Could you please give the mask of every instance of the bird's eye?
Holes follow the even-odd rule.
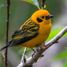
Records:
[[[44,16],[43,16],[40,18],[44,19]]]
[[[43,20],[39,18],[37,18],[38,23],[39,22],[42,22]]]

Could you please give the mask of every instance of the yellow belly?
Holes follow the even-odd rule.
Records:
[[[43,37],[45,36],[38,35],[38,36],[34,38],[29,41],[28,41],[21,45],[25,47],[31,47],[29,48],[34,47],[41,45],[41,43],[43,43],[47,38],[47,36]]]
[[[40,33],[34,38],[20,45],[22,46],[31,48],[34,47],[41,45],[48,37],[51,29],[51,25],[50,23],[48,27],[48,25],[46,26],[42,26],[38,32]]]

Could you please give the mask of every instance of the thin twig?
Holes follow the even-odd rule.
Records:
[[[46,0],[38,0],[39,6],[40,8],[44,9],[44,7],[46,4]]]
[[[6,29],[6,46],[8,42],[8,40],[9,28],[9,12],[10,4],[10,0],[7,0],[7,16]],[[7,61],[8,56],[7,58],[8,52],[8,48],[6,48],[5,51],[5,67],[7,67],[8,66]]]
[[[37,62],[37,60],[41,57],[42,53],[55,43],[57,43],[57,42],[67,31],[67,26],[59,32],[53,39],[46,43],[46,47],[39,50],[40,51],[36,53],[33,57],[34,58],[31,57],[27,59],[26,63],[20,62],[20,64],[16,67],[32,67],[33,63]]]

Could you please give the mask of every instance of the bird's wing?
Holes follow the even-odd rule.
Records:
[[[12,39],[13,39],[15,44],[23,43],[28,41],[37,36],[38,35],[39,25],[33,22],[31,21],[33,20],[29,20],[24,24],[22,24],[24,25],[20,27],[20,29],[13,33],[15,34],[12,35]]]
[[[19,30],[15,31],[13,35],[12,36],[12,40],[9,42],[8,42],[7,46],[4,46],[4,47],[0,49],[0,51],[10,46],[14,46],[28,41],[37,36],[38,35],[39,25],[35,24],[37,23],[32,22],[32,20],[28,19],[30,20],[28,20],[21,26]]]

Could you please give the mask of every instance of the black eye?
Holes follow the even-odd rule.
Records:
[[[38,23],[39,22],[42,22],[43,20],[39,18],[37,18]]]
[[[44,19],[44,16],[41,17]]]

